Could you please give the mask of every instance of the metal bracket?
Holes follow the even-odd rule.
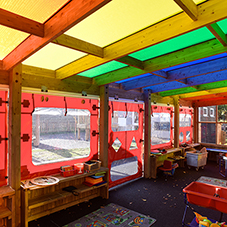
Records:
[[[9,139],[7,138],[2,138],[0,134],[0,143],[1,145],[1,141],[5,140],[5,141]]]
[[[29,100],[22,100],[24,101],[20,104],[22,104],[24,108],[28,108],[30,104]]]
[[[24,135],[20,138],[24,141],[22,142],[28,142],[30,138],[29,134],[23,134]]]
[[[94,129],[92,132],[92,136],[100,135],[99,134],[99,132],[96,132]]]
[[[1,97],[0,99],[0,106],[2,106],[2,103],[10,103],[7,101],[3,101]]]
[[[94,104],[92,107],[92,108],[95,112],[96,109],[100,109],[100,107],[99,107]]]

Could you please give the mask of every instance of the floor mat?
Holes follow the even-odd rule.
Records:
[[[122,226],[126,226],[131,227],[129,226],[144,227],[148,227],[157,221],[155,219],[136,212],[120,206],[113,203],[111,203],[106,206],[99,209],[79,219],[64,226],[65,227],[101,227]]]

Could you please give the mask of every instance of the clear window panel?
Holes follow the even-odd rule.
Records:
[[[221,131],[219,135],[220,137],[220,144],[226,145],[227,143],[227,123],[220,123],[221,125]]]
[[[36,108],[32,115],[32,160],[33,164],[37,165],[41,165],[46,163],[50,163],[69,160],[76,159],[89,156],[90,152],[90,113],[88,110],[74,109],[68,109],[65,117],[65,108]]]
[[[116,132],[117,131],[129,131],[138,130],[139,126],[139,116],[138,112],[133,112],[127,111],[129,112],[123,111],[113,111],[112,119],[111,123],[112,131]]]
[[[200,123],[199,125],[200,135],[201,141],[199,142],[210,143],[216,143],[216,124],[214,123]]]
[[[227,122],[227,105],[219,105],[218,108],[218,121],[221,122]]]
[[[199,107],[199,122],[216,122],[216,106],[208,106],[206,107]]]
[[[179,125],[181,127],[190,127],[191,125],[191,115],[189,114],[180,114]]]
[[[111,180],[114,181],[136,174],[138,171],[138,159],[135,155],[134,157],[127,158],[119,160],[113,161],[111,165],[110,174]]]
[[[186,131],[186,141],[190,141],[191,137],[191,132],[190,131]]]
[[[183,142],[184,135],[182,131],[179,136],[180,143],[181,142]]]
[[[151,144],[154,145],[168,143],[170,140],[170,114],[168,113],[153,113],[153,116],[151,116]]]

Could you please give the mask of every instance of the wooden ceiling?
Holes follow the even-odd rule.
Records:
[[[167,0],[168,4],[178,7],[172,12],[174,16],[163,13],[161,21],[153,22],[144,28],[107,45],[101,46],[70,35],[69,29],[74,29],[93,15],[99,16],[102,9],[111,10],[111,0],[78,0],[64,1],[58,0],[58,4],[42,22],[32,19],[21,14],[17,14],[15,10],[0,9],[0,25],[26,34],[20,43],[0,61],[0,84],[4,85],[8,84],[9,71],[14,67],[40,51],[40,58],[45,58],[45,52],[41,52],[46,46],[61,47],[76,52],[83,53],[77,58],[73,54],[66,64],[59,63],[59,67],[54,70],[47,67],[37,67],[22,63],[22,87],[39,89],[44,86],[51,90],[62,92],[71,92],[80,93],[84,91],[92,95],[99,95],[99,86],[110,85],[110,96],[143,99],[143,92],[148,91],[152,93],[153,101],[162,99],[166,101],[169,97],[176,96],[196,106],[209,104],[212,100],[212,104],[225,102],[227,82],[227,40],[226,36],[227,30],[227,0],[210,0],[206,1],[180,0]],[[2,50],[7,47],[2,45]],[[51,57],[48,61],[52,61]]]

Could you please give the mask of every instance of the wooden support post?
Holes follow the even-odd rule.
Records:
[[[108,167],[108,128],[108,124],[109,98],[109,89],[108,85],[106,85],[100,87],[100,125],[99,129],[100,143],[100,159],[102,163],[102,166],[107,167]]]
[[[150,160],[151,162],[150,158],[151,142],[151,94],[148,90],[146,93],[145,91],[145,100],[144,98],[145,106],[145,112],[144,110],[145,118],[145,123],[144,146],[144,176],[145,178],[149,178],[151,177],[150,172]]]
[[[15,223],[15,227],[20,226],[20,195],[21,173],[21,87],[22,69],[22,65],[20,64],[13,69],[10,73],[9,84],[9,184],[15,191],[15,204],[12,206],[15,206],[15,211],[12,215],[12,223]]]
[[[194,139],[194,143],[198,143],[198,107],[194,107],[194,119],[193,117],[194,121],[194,126],[193,130],[194,130],[193,132],[194,136],[193,134]]]
[[[177,148],[179,147],[179,98],[178,96],[174,96],[174,147]]]

